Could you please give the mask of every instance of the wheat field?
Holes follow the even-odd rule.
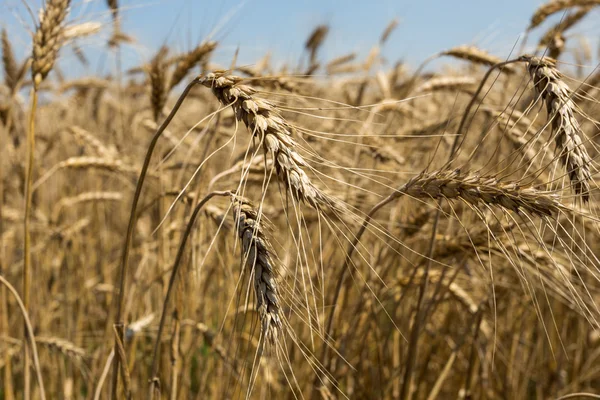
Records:
[[[384,59],[381,48],[393,38],[398,19],[381,28],[381,35],[366,58],[350,51],[337,58],[326,58],[321,50],[333,27],[318,24],[307,36],[297,64],[281,66],[266,55],[251,66],[237,62],[237,50],[225,64],[214,59],[221,45],[218,37],[206,37],[184,52],[165,44],[141,65],[76,78],[60,73],[65,53],[86,65],[86,40],[103,41],[102,51],[119,60],[137,41],[120,23],[125,8],[116,0],[106,0],[101,22],[73,17],[71,0],[44,0],[25,45],[5,28],[1,29],[2,77],[0,96],[0,399],[559,399],[600,398],[600,234],[597,171],[599,150],[600,70],[577,27],[585,18],[597,18],[599,0],[552,0],[541,5],[531,17],[523,44],[506,54],[493,54],[477,46],[461,44],[437,51],[418,66]],[[18,56],[17,46],[27,46],[27,57]]]

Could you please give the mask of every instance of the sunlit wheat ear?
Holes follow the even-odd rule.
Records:
[[[405,194],[416,198],[449,199],[460,199],[474,207],[478,207],[482,204],[497,206],[509,211],[513,211],[517,213],[521,211],[533,215],[542,217],[546,216],[550,217],[555,216],[565,208],[559,201],[557,195],[537,190],[533,187],[523,186],[515,182],[503,182],[494,177],[484,177],[473,174],[463,173],[459,169],[422,173],[413,178],[398,190],[397,195]]]
[[[539,41],[538,45],[538,49],[543,49],[548,48],[548,52],[547,55],[552,58],[557,59],[563,51],[565,47],[565,41],[564,32],[575,25],[590,12],[591,8],[589,6],[580,9],[564,18],[545,33]]]
[[[222,71],[209,74],[200,81],[203,85],[212,89],[213,93],[222,105],[233,107],[237,120],[243,121],[249,131],[261,141],[265,153],[272,158],[279,178],[296,200],[303,201],[320,210],[325,208],[336,209],[344,208],[338,200],[328,195],[314,185],[304,170],[310,167],[297,150],[297,145],[292,136],[293,127],[280,115],[275,105],[267,101],[254,96],[256,92],[252,87],[244,84],[244,78],[231,75],[227,75]]]
[[[356,59],[356,53],[350,53],[334,58],[336,59],[333,59],[326,65],[326,69],[329,74],[335,73],[339,68],[345,66]]]
[[[590,183],[592,179],[591,168],[592,161],[582,141],[585,137],[575,116],[576,106],[572,100],[572,91],[562,79],[562,75],[550,60],[536,57],[527,57],[528,71],[533,81],[536,94],[545,102],[549,121],[551,121],[552,131],[556,147],[556,152],[568,175],[573,189],[585,201],[589,201]]]
[[[19,80],[19,68],[10,42],[8,36],[6,29],[3,28],[1,33],[2,61],[4,72],[4,79],[6,86],[13,90],[16,86]]]
[[[379,41],[380,45],[384,44],[388,40],[390,36],[397,27],[399,23],[399,21],[397,18],[393,18],[388,24],[382,33]]]
[[[32,77],[35,87],[38,87],[52,69],[57,58],[59,50],[62,44],[64,29],[64,21],[68,13],[68,9],[70,4],[70,0],[47,0],[45,9],[40,16],[40,21],[33,38],[33,52]]]
[[[67,208],[71,208],[77,204],[93,202],[107,202],[120,201],[123,199],[123,195],[118,192],[85,192],[73,197],[65,197],[59,200],[54,207],[52,214],[52,221],[58,221],[59,218],[62,211]]]
[[[185,54],[179,59],[171,76],[168,87],[170,90],[181,82],[190,71],[193,68],[198,64],[207,59],[217,46],[217,42],[209,41],[210,42],[202,43],[191,51]]]
[[[106,159],[116,159],[118,154],[114,146],[110,147],[105,146],[95,135],[88,131],[80,127],[73,125],[66,130],[79,141],[85,143],[86,147],[88,147],[97,155],[101,158]]]
[[[549,16],[569,8],[578,7],[591,7],[600,5],[600,0],[551,0],[538,8],[531,18],[530,24],[528,28],[530,30],[542,24]]]
[[[476,78],[469,76],[443,76],[439,77],[435,77],[427,81],[415,90],[418,93],[446,90],[452,91],[456,91],[472,89],[478,81]]]
[[[318,50],[322,45],[326,38],[330,28],[326,25],[318,25],[311,33],[305,44],[305,49],[309,52],[310,56],[310,60],[311,64],[315,64],[316,60],[316,55]]]
[[[234,207],[234,218],[236,229],[242,245],[242,258],[245,262],[256,295],[257,309],[261,322],[263,335],[272,342],[276,341],[278,333],[282,327],[282,322],[280,314],[280,304],[276,280],[275,261],[273,257],[273,250],[267,237],[264,225],[264,217],[259,220],[256,210],[247,203],[236,203]]]
[[[149,77],[151,91],[150,92],[150,101],[154,119],[156,122],[161,115],[167,99],[166,80],[166,69],[165,58],[168,51],[167,47],[162,47],[157,53],[150,64]]]
[[[502,62],[504,60],[485,51],[475,46],[463,45],[451,48],[440,53],[440,55],[449,56],[460,59],[487,66],[492,66]],[[514,68],[511,64],[503,67],[503,71],[510,73],[514,73]]]

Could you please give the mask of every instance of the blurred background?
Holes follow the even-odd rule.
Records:
[[[161,0],[126,0],[121,2],[122,29],[136,41],[123,48],[123,67],[129,68],[148,61],[159,46],[165,44],[175,51],[186,52],[205,39],[219,40],[220,46],[213,56],[213,62],[227,66],[238,49],[238,65],[255,63],[267,53],[271,53],[271,62],[276,66],[287,66],[292,69],[299,64],[305,42],[315,25],[324,24],[329,26],[329,34],[319,53],[325,60],[355,51],[359,57],[364,57],[377,42],[382,31],[391,20],[397,19],[400,24],[380,51],[389,64],[402,61],[414,67],[433,53],[460,44],[475,45],[501,57],[507,57],[513,48],[521,45],[530,16],[543,1],[523,0],[489,1],[465,0],[450,2],[443,0],[385,0],[363,1],[317,0],[292,1],[256,0],[241,1]],[[111,18],[104,0],[74,0],[70,20],[74,22],[102,22],[105,31],[79,44],[90,62],[87,67],[81,66],[68,51],[61,54],[63,74],[70,76],[110,73],[114,68],[114,62],[104,50],[111,32],[110,23]],[[32,15],[41,8],[42,1],[0,0],[0,24],[9,30],[19,56],[30,51],[30,34],[34,26]],[[593,68],[598,58],[598,39],[600,35],[599,10],[591,11],[568,35],[577,37],[569,40],[571,46],[587,49],[591,59],[587,66]],[[540,35],[563,16],[559,12],[530,34],[527,49],[532,51]],[[572,58],[566,57],[562,61],[575,62]],[[435,69],[436,62],[429,65]]]

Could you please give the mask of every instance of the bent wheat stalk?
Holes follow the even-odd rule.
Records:
[[[158,376],[158,369],[159,353],[162,333],[166,319],[167,310],[172,291],[177,275],[178,270],[182,259],[187,241],[190,235],[196,219],[203,206],[211,199],[215,196],[233,196],[232,192],[227,191],[221,192],[216,191],[209,194],[196,205],[189,220],[182,238],[172,269],[167,290],[163,304],[163,308],[160,321],[156,339],[154,344],[149,391],[149,399],[152,400],[154,398],[154,394],[160,386],[160,380]]]
[[[332,332],[337,303],[340,295],[343,283],[350,266],[350,262],[360,240],[366,229],[379,210],[400,197],[405,193],[399,190],[392,193],[375,205],[366,215],[358,231],[354,236],[352,241],[349,245],[345,256],[344,263],[337,280],[330,312],[327,319],[326,337],[330,336]],[[475,104],[481,91],[493,71],[500,68],[501,69],[511,64],[526,61],[521,57],[498,63],[489,68],[483,77],[478,88],[473,95],[463,114],[453,142],[448,159],[449,164],[452,160],[460,144],[460,140],[464,140],[465,133],[463,133],[472,108]],[[432,230],[431,240],[432,244],[437,231],[437,225],[440,215],[441,207],[438,207],[436,213]],[[327,368],[329,357],[329,346],[323,346],[321,360]],[[413,327],[412,336],[416,337],[419,330],[419,324],[415,323]],[[422,294],[427,287],[422,286],[421,293],[418,305],[417,312],[421,308],[422,298]],[[411,367],[406,370],[406,378],[410,381],[412,372]],[[424,286],[427,281],[429,262],[425,271]],[[406,381],[403,387],[404,397],[406,397],[405,391],[410,386]],[[430,261],[434,248],[430,246],[428,258]],[[408,356],[414,358],[414,353]],[[317,380],[314,385],[318,384]]]
[[[28,333],[26,336],[29,341],[29,345],[31,348],[37,378],[40,390],[40,398],[44,400],[46,399],[43,381],[35,339],[34,332],[25,306],[14,287],[0,274],[0,283],[4,285],[11,293],[14,297],[18,305],[24,319],[25,327]]]
[[[188,84],[165,120],[155,133],[150,143],[144,159],[144,162],[138,180],[133,198],[126,235],[123,246],[121,263],[118,276],[119,288],[118,299],[116,305],[116,309],[115,324],[123,324],[123,318],[122,314],[125,297],[125,285],[128,267],[129,253],[133,236],[133,230],[135,225],[137,214],[137,208],[141,194],[142,189],[148,170],[151,158],[159,138],[170,123],[174,117],[193,86],[201,82],[198,77]],[[119,357],[113,357],[113,382],[118,381]],[[118,351],[117,347],[118,343],[115,339],[115,343],[114,354]]]
[[[30,221],[32,210],[32,191],[35,144],[35,115],[37,107],[39,87],[53,67],[62,43],[62,37],[64,30],[63,24],[68,12],[70,0],[47,0],[45,9],[40,16],[40,21],[33,38],[33,46],[31,70],[33,82],[31,93],[31,105],[27,138],[27,170],[25,184],[24,251],[23,292],[24,307],[28,312],[29,308],[30,289],[31,249]],[[30,399],[29,348],[25,339],[23,348],[24,356],[24,396],[26,400]],[[27,330],[23,330],[26,335]]]

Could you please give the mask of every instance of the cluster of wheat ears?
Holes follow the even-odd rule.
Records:
[[[414,70],[399,62],[392,66],[380,55],[398,23],[391,21],[365,60],[351,52],[324,63],[320,54],[330,27],[318,25],[310,35],[298,65],[275,68],[268,55],[253,65],[238,65],[236,52],[229,65],[219,66],[210,59],[220,48],[214,37],[179,55],[163,45],[145,65],[121,71],[121,57],[136,41],[121,28],[122,9],[117,0],[106,1],[107,21],[98,23],[71,17],[71,0],[46,0],[32,31],[31,56],[19,61],[8,30],[1,31],[3,78],[0,91],[0,399],[264,399],[273,399],[600,398],[600,261],[597,170],[599,150],[600,70],[593,66],[583,38],[573,33],[579,22],[595,13],[599,0],[553,0],[537,9],[525,31],[540,36],[537,53],[493,55],[477,47],[462,45],[436,53]],[[86,67],[85,36],[104,39],[116,73],[68,80],[60,72],[61,58],[73,56]],[[442,58],[449,61],[432,73],[429,61]]]

